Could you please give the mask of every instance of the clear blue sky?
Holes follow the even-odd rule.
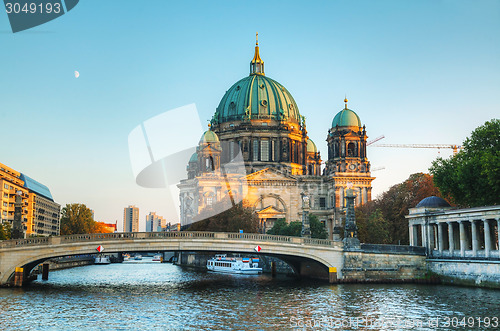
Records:
[[[255,32],[259,31],[261,55],[266,64],[266,75],[280,82],[292,93],[302,114],[306,116],[309,134],[326,159],[326,133],[335,114],[343,108],[343,97],[347,94],[350,108],[358,113],[371,139],[385,134],[384,143],[440,143],[461,144],[473,129],[500,114],[500,0],[401,1],[194,1],[84,0],[64,16],[33,29],[12,34],[5,11],[0,13],[0,162],[25,173],[48,186],[58,203],[82,202],[95,210],[97,220],[122,222],[123,207],[132,203],[140,207],[141,223],[149,210],[168,216],[167,191],[163,189],[147,189],[136,186],[129,160],[127,138],[132,129],[149,118],[180,106],[195,102],[204,122],[211,118],[223,94],[233,83],[247,75],[253,52]],[[375,196],[415,172],[426,172],[438,150],[369,148],[368,155],[373,167],[386,167],[372,174],[378,178],[372,183]],[[442,150],[439,155],[448,157],[452,150]],[[73,74],[76,69],[81,73],[77,80]]]

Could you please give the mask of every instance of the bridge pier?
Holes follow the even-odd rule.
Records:
[[[24,275],[24,269],[19,267],[15,269],[14,282],[14,287],[22,287],[23,283]]]
[[[337,283],[337,271],[336,267],[329,267],[329,282],[330,284],[335,283]]]
[[[49,264],[47,263],[43,263],[42,268],[42,280],[48,280],[49,278]]]

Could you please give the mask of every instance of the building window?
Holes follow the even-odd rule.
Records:
[[[209,206],[211,206],[213,203],[213,197],[209,196],[210,197],[207,197],[206,201],[206,205]]]
[[[269,140],[261,140],[261,160],[264,161],[269,161]]]
[[[348,144],[348,157],[357,157],[356,148],[355,144],[352,142]]]
[[[253,140],[253,161],[258,161],[259,159],[259,144],[258,140]]]
[[[231,141],[230,143],[229,141],[229,150],[230,154],[229,157],[229,161],[233,160],[234,159],[234,155],[235,143]]]
[[[320,208],[326,208],[326,199],[325,197],[321,197],[320,196],[319,201]]]
[[[7,189],[9,189],[9,186],[6,184],[4,184],[4,188]]]

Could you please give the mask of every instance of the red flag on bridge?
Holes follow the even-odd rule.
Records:
[[[99,245],[96,249],[100,254],[104,249],[105,248],[101,245]]]

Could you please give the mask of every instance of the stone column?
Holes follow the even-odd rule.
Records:
[[[428,248],[427,243],[427,236],[426,234],[427,232],[425,223],[424,223],[422,224],[421,225],[421,232],[422,242],[422,246]]]
[[[466,242],[466,235],[465,231],[464,222],[463,221],[459,221],[459,225],[460,241],[460,254],[463,258],[465,255],[465,251],[467,243]]]
[[[498,218],[496,219],[497,225],[497,241],[499,252],[500,250],[500,218]]]
[[[414,242],[413,246],[418,246],[418,229],[416,225],[414,225],[413,228],[413,234]]]
[[[438,224],[437,222],[438,232],[438,249],[441,254],[443,251],[444,242],[443,237],[443,228],[442,230],[443,223],[439,222]]]
[[[475,257],[477,256],[478,244],[477,232],[476,223],[473,219],[471,222],[472,241],[472,246],[473,256]]]
[[[449,250],[451,256],[452,256],[454,252],[454,238],[453,227],[453,223],[451,222],[447,222],[448,226],[448,232]]]
[[[487,219],[483,219],[484,229],[484,241],[485,253],[485,257],[489,257],[489,255],[491,247],[491,239],[489,222]]]
[[[366,204],[368,201],[367,189],[368,188],[364,187],[363,186],[362,193],[363,204]]]
[[[428,243],[427,241],[427,246],[431,253],[433,251],[435,246],[434,235],[434,230],[432,224],[428,223],[426,224],[427,232],[427,237]]]
[[[410,246],[415,246],[414,243],[414,230],[413,232],[414,227],[413,225],[409,225],[409,240]]]
[[[345,188],[341,187],[339,189],[339,207],[342,208],[344,207],[344,189]]]

